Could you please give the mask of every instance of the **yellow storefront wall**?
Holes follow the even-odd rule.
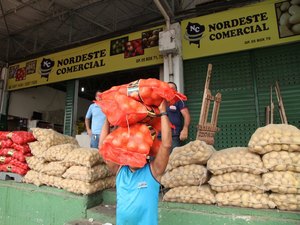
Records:
[[[292,29],[299,30],[300,23],[295,21],[300,17],[299,5],[292,5],[292,1],[282,1],[268,0],[260,3],[208,15],[182,21],[181,27],[182,29],[183,59],[187,59],[196,58],[250,49],[286,43],[289,42],[300,41],[300,31],[291,31]],[[286,12],[292,15],[287,21],[280,17]],[[279,24],[285,24],[288,26],[283,26]]]
[[[158,45],[158,34],[162,27],[158,27],[147,30],[141,31],[102,41],[60,52],[37,58],[9,66],[8,90],[13,90],[63,81],[72,79],[83,78],[90,76],[108,73],[110,72],[149,66],[163,63],[163,57],[159,54]]]

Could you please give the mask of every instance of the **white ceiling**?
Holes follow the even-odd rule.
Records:
[[[164,23],[163,17],[153,0],[0,0],[0,64],[11,63],[42,54],[61,50],[70,47],[130,32]],[[236,0],[159,0],[167,10],[173,22],[178,21],[184,18],[211,13],[217,10],[221,10],[243,4],[250,3],[254,1]]]

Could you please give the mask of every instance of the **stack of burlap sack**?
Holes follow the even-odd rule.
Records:
[[[262,175],[263,184],[265,185],[266,189],[271,191],[269,198],[276,204],[277,208],[284,210],[300,210],[300,130],[292,125],[282,124],[271,124],[264,127],[257,129],[255,133],[252,136],[249,142],[249,150],[261,155],[264,167],[269,171]]]
[[[219,205],[228,205],[244,207],[259,208],[274,208],[275,204],[270,200],[268,194],[264,193],[267,190],[263,183],[261,174],[267,172],[259,155],[251,152],[245,147],[234,147],[232,148],[224,149],[217,152],[208,160],[207,167],[208,169],[213,175],[208,183],[210,184],[212,189],[218,192],[216,195],[216,203]]]
[[[38,186],[43,185],[51,186],[64,189],[65,190],[79,194],[91,194],[98,191],[115,186],[115,178],[110,172],[96,149],[86,148],[81,148],[78,144],[75,138],[61,134],[51,129],[32,128],[33,135],[38,140],[29,144],[33,156],[25,158],[31,170],[27,173],[22,182],[32,183]]]
[[[277,208],[283,210],[300,210],[300,130],[293,126],[281,124],[271,124],[257,129],[253,134],[249,142],[248,147],[234,147],[217,151],[195,151],[195,143],[201,143],[202,146],[208,146],[199,141],[191,142],[184,146],[173,150],[165,175],[162,178],[162,184],[166,187],[173,188],[165,194],[163,200],[169,201],[213,204],[257,208]],[[189,166],[197,167],[199,169],[185,169]],[[203,189],[207,190],[205,194],[199,194]],[[207,167],[201,166],[199,164],[205,165],[207,161]],[[208,179],[208,185],[204,183]]]
[[[189,143],[184,146],[175,148],[170,156],[166,171],[161,180],[162,185],[166,188],[170,188],[164,196],[163,199],[165,201],[182,202],[191,203],[196,203],[211,204],[215,203],[215,194],[206,183],[208,179],[208,172],[205,166],[208,160],[215,150],[212,146],[208,145],[205,142],[198,140]]]

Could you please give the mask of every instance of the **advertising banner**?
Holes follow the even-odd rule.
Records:
[[[260,3],[199,17],[182,21],[181,27],[182,31],[183,59],[189,59],[202,57],[256,48],[286,43],[291,42],[300,41],[300,1],[296,0],[277,1],[275,0],[267,0]]]
[[[149,66],[163,63],[163,57],[159,54],[158,43],[159,32],[163,30],[162,26],[155,28],[133,33],[115,38],[102,41],[55,53],[30,60],[12,65],[9,68],[8,90],[13,90],[68,80],[103,74],[111,72]]]

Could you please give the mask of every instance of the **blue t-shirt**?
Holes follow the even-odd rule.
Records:
[[[172,128],[172,136],[179,136],[182,129],[183,128],[184,120],[182,115],[181,112],[182,109],[187,108],[186,103],[185,101],[179,101],[174,104],[175,105],[169,105],[171,106],[167,107],[167,113],[170,121],[174,128]]]
[[[92,120],[91,124],[91,128],[92,134],[100,134],[106,118],[105,114],[104,114],[99,106],[95,103],[94,103],[90,105],[88,110],[86,114],[86,118]]]
[[[119,171],[116,178],[117,202],[117,207],[116,214],[117,225],[158,225],[158,212],[159,190],[160,184],[153,176],[150,168],[150,164],[146,164],[143,168],[139,169],[134,172],[132,172],[128,166],[122,166]]]

